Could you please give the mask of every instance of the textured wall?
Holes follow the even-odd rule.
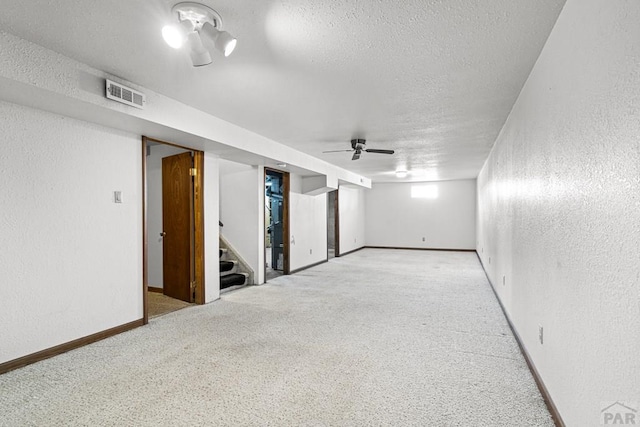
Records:
[[[215,155],[211,153],[205,152],[204,157],[203,202],[204,200],[204,241],[205,263],[204,267],[205,271],[205,302],[208,303],[218,299],[220,295],[219,266],[219,258],[218,254],[219,248],[219,224],[220,198],[219,177],[220,159]]]
[[[325,194],[314,196],[302,194],[302,183],[300,175],[290,174],[290,187],[290,271],[302,268],[327,259],[327,200]]]
[[[475,180],[457,180],[425,183],[384,183],[374,184],[371,190],[366,193],[366,243],[370,246],[457,249],[473,249],[475,237],[475,220],[476,186]],[[439,194],[434,199],[412,198],[412,187],[425,185],[435,188]]]
[[[0,245],[2,252],[0,259],[0,363],[142,318],[142,259],[141,144],[138,136],[0,101],[0,207]],[[116,190],[123,191],[123,204],[114,204],[112,193]]]
[[[366,218],[365,201],[365,190],[351,186],[340,185],[338,193],[339,223],[339,247],[340,255],[365,246],[365,222]]]
[[[260,210],[264,210],[264,179],[263,171],[256,167],[228,161],[220,159],[220,220],[225,225],[219,231],[230,243],[250,266],[258,278],[257,272],[263,267],[264,250],[259,241],[259,235],[264,233],[264,226],[258,221]]]
[[[478,179],[478,251],[493,283],[561,414],[569,426],[598,425],[601,410],[607,402],[626,402],[640,410],[640,278],[640,42],[640,1],[569,0],[554,29]],[[538,325],[544,326],[544,344],[539,344]]]

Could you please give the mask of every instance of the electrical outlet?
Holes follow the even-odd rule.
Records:
[[[502,285],[505,286],[506,281],[506,277],[504,274],[502,280]]]
[[[490,256],[488,260],[489,264],[491,264],[491,258]]]
[[[539,339],[541,346],[544,342],[544,329],[542,325],[539,325]]]
[[[310,254],[312,254],[313,253],[311,248],[310,250]]]
[[[422,242],[425,242],[426,240],[426,238],[424,237],[422,237]]]

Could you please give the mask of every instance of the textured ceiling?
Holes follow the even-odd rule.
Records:
[[[472,178],[476,177],[552,28],[565,0],[412,0],[408,1],[372,0],[319,1],[315,0],[202,0],[222,15],[224,27],[239,39],[237,50],[229,57],[215,56],[213,65],[193,69],[186,52],[173,50],[164,44],[159,31],[170,19],[172,0],[3,0],[0,28],[8,32],[165,95],[334,164],[380,181],[396,180],[393,171],[407,168],[412,180]],[[396,155],[364,154],[360,160],[352,162],[350,153],[321,153],[326,150],[348,149],[352,137],[367,138],[367,148],[395,149]]]

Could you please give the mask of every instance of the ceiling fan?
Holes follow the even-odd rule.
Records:
[[[387,154],[394,154],[394,150],[376,149],[365,149],[366,139],[351,139],[351,145],[352,149],[348,150],[337,150],[325,151],[322,153],[345,152],[354,152],[352,160],[358,160],[360,157],[363,151],[368,153]]]

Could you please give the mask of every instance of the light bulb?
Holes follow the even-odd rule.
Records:
[[[187,39],[188,34],[194,30],[194,23],[189,20],[184,20],[179,23],[164,26],[162,30],[162,34],[163,38],[167,44],[171,47],[175,49],[179,49],[183,46]]]
[[[175,25],[168,25],[162,28],[162,34],[163,38],[167,44],[171,47],[175,49],[180,49],[184,43],[185,38],[179,28]]]
[[[224,53],[225,56],[229,56],[234,50],[237,44],[237,39],[233,39],[227,46]]]
[[[237,44],[237,39],[232,36],[226,31],[222,31],[216,41],[216,45],[220,45],[222,48],[225,57],[228,57],[234,50]]]

